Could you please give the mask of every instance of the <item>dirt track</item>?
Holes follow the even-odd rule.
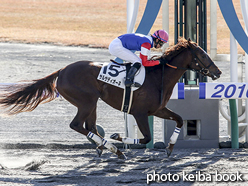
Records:
[[[158,173],[163,176],[167,174],[179,175],[179,182],[165,182],[153,183],[152,185],[170,184],[183,185],[209,185],[218,184],[214,181],[216,172],[222,175],[228,175],[243,174],[242,178],[246,184],[248,180],[247,163],[248,158],[247,153],[247,148],[237,150],[229,149],[176,149],[168,159],[164,149],[135,149],[126,151],[127,160],[118,160],[116,156],[105,150],[101,158],[97,157],[95,151],[86,138],[70,129],[68,125],[76,113],[76,109],[63,99],[59,98],[51,102],[41,105],[33,112],[20,114],[13,117],[1,117],[0,142],[1,140],[0,161],[0,185],[31,185],[40,186],[61,185],[146,185],[147,181],[147,175],[152,176],[153,172]],[[0,83],[12,83],[23,80],[29,80],[41,78],[71,63],[82,59],[105,62],[111,57],[106,49],[99,49],[75,47],[60,47],[49,45],[33,45],[0,43],[1,52],[0,63],[1,68]],[[123,134],[124,126],[123,113],[115,110],[100,101],[98,105],[98,118],[97,123],[104,127],[106,134],[106,138],[109,139],[109,135],[115,132],[119,132]],[[200,172],[206,176],[211,175],[211,182],[189,181],[187,176],[183,181],[183,174],[191,174],[196,175]],[[155,142],[161,141],[161,120],[155,118],[154,130],[155,132]],[[225,72],[219,81],[228,81],[228,62],[216,62],[217,65]],[[221,119],[220,126],[220,135],[226,135],[226,124]],[[244,182],[233,182],[218,182],[219,185],[244,185]],[[121,151],[125,151],[120,144]]]
[[[68,185],[92,185],[97,186],[121,185],[142,186],[147,184],[147,180],[152,180],[152,176],[154,172],[160,175],[163,181],[158,182],[150,181],[151,185],[217,185],[246,185],[248,180],[247,149],[238,150],[224,149],[208,149],[188,150],[184,149],[176,150],[171,158],[167,158],[164,151],[158,150],[141,149],[129,150],[126,153],[128,160],[119,160],[110,153],[105,151],[99,159],[93,149],[65,149],[61,150],[55,149],[26,149],[4,150],[1,150],[0,162],[4,162],[0,168],[0,185],[23,186],[32,185],[37,186]],[[221,177],[216,177],[216,173],[225,176],[225,180],[232,175],[231,180],[235,179],[235,175],[239,174],[241,179],[246,182],[238,181],[228,182],[220,181]],[[178,175],[178,181],[165,181],[163,174]],[[194,176],[200,174],[207,176],[209,181],[195,181],[200,178]],[[193,174],[194,178],[189,179],[189,174]],[[200,180],[204,180],[203,175]]]

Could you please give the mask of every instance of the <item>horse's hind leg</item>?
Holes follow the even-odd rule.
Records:
[[[101,138],[103,137],[98,133],[96,125],[96,106],[94,109],[88,117],[85,122],[85,129],[95,134]],[[103,147],[102,143],[97,145],[99,146],[96,149],[98,156],[100,157],[103,151]],[[93,136],[89,134],[91,133],[86,134],[90,136]]]
[[[71,123],[70,126],[72,129],[90,138],[94,141],[95,141],[98,147],[96,149],[99,156],[101,156],[103,150],[103,146],[104,146],[109,150],[114,153],[121,159],[126,159],[125,155],[115,146],[100,136],[97,131],[96,124],[96,107],[94,107],[91,110],[89,106],[87,109],[79,109],[77,114],[76,116]],[[84,120],[85,122],[85,129],[83,126]]]
[[[72,95],[74,96],[70,96],[72,91],[72,89],[66,93],[61,87],[59,91],[62,96],[67,100],[78,108],[78,113],[70,124],[70,127],[74,130],[90,138],[94,141],[95,141],[98,147],[97,151],[99,156],[101,155],[103,147],[102,145],[103,145],[111,151],[118,155],[118,158],[123,159],[125,158],[125,155],[112,144],[107,141],[106,140],[101,138],[97,131],[96,124],[96,107],[98,98],[99,97],[85,94],[83,96],[82,92],[77,92]],[[76,95],[80,95],[80,96],[76,98],[75,94]],[[83,125],[85,121],[85,127],[84,129]]]
[[[102,136],[98,133],[96,125],[96,106],[93,111],[91,113],[87,118],[85,122],[85,126],[86,130],[88,130],[94,133],[95,134],[96,134],[102,138]]]
[[[103,148],[104,146],[109,150],[114,153],[118,155],[118,158],[122,159],[126,159],[125,155],[115,146],[109,142],[100,135],[97,130],[96,123],[96,106],[95,108],[88,117],[85,122],[85,126],[86,130],[87,130],[101,137],[102,142],[103,143],[96,148],[98,154],[100,157],[103,151]],[[92,136],[92,134],[90,133],[88,133],[87,136]]]
[[[181,129],[183,125],[183,121],[181,117],[177,114],[173,112],[167,108],[164,108],[155,113],[154,116],[156,116],[165,119],[174,120],[176,123],[175,131],[173,133],[170,139],[170,141],[167,148],[166,147],[168,158],[173,150],[175,144],[179,135]]]
[[[96,116],[95,111],[97,109],[93,108],[91,111],[88,106],[87,110],[83,109],[84,110],[79,109],[77,114],[73,120],[70,124],[71,129],[72,129],[92,139],[97,145],[98,146],[97,149],[98,156],[101,156],[103,149],[103,144],[102,139],[99,135],[97,131],[95,121],[96,121],[95,116]],[[83,127],[84,121],[86,124],[86,128]]]
[[[70,128],[86,136],[87,136],[90,131],[84,128],[83,125],[86,120],[91,114],[91,113],[95,111],[91,110],[88,107],[87,111],[79,109],[78,108],[78,112],[77,114],[73,120],[70,124]],[[100,145],[102,144],[101,140],[97,140],[96,138],[96,143]],[[92,126],[90,129],[91,131],[92,129],[95,134],[96,132],[96,128],[94,132],[94,128],[96,127]]]

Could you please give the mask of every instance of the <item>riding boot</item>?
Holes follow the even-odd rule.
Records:
[[[133,82],[134,78],[135,75],[138,70],[140,69],[141,65],[140,63],[134,63],[134,64],[130,69],[128,73],[125,81],[125,85],[128,87],[132,86],[134,84],[135,87],[139,87],[142,86],[138,83],[135,83]]]

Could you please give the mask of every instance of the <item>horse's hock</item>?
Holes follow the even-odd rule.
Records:
[[[175,148],[219,148],[219,100],[209,99],[199,99],[199,89],[185,89],[185,99],[178,100],[172,99],[168,102],[167,107],[174,111],[182,117],[184,121],[184,125],[176,143]],[[169,142],[171,134],[172,134],[175,128],[175,122],[170,120],[165,120],[164,127],[165,125],[165,134],[164,141],[166,144]]]

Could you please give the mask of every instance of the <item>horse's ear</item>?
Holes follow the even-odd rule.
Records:
[[[188,38],[187,43],[188,41],[188,45],[192,48],[194,48],[194,45],[192,43],[190,38]]]

